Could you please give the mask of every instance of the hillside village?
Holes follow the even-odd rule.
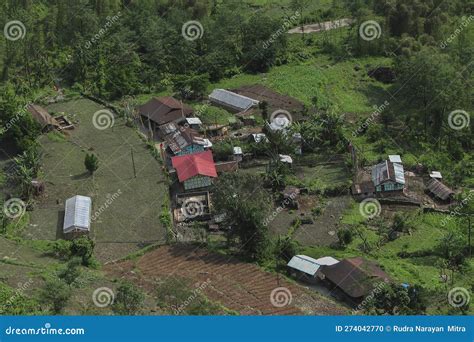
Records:
[[[111,77],[120,83],[133,76],[114,70],[97,85],[93,79],[72,83],[61,77],[20,100],[18,86],[5,82],[0,108],[4,138],[1,142],[1,184],[4,197],[0,243],[0,314],[177,315],[389,315],[472,314],[473,268],[471,230],[473,187],[472,162],[472,129],[470,121],[472,75],[464,75],[455,108],[444,93],[417,104],[408,95],[429,87],[425,84],[402,91],[413,76],[418,83],[435,81],[417,78],[410,65],[420,59],[423,74],[431,73],[427,60],[436,53],[417,47],[394,56],[381,52],[379,44],[371,47],[379,52],[367,55],[372,39],[359,42],[361,51],[346,54],[350,40],[363,34],[357,29],[366,18],[357,10],[347,14],[341,5],[324,6],[329,21],[314,21],[309,13],[323,13],[316,7],[306,14],[300,6],[292,18],[291,6],[256,5],[259,10],[278,11],[285,8],[284,25],[275,17],[275,29],[255,39],[265,45],[245,65],[270,60],[271,44],[287,46],[285,61],[257,70],[216,77],[207,70],[204,81],[198,70],[160,81],[160,86],[153,88],[142,64],[143,87],[137,92],[109,83]],[[199,51],[201,38],[187,39],[183,29],[182,43]],[[461,114],[464,126],[453,128],[452,116]],[[222,4],[209,13],[231,10]],[[434,62],[450,70],[445,59]],[[330,16],[333,11],[354,17]],[[429,117],[431,99],[437,106]],[[294,22],[303,12],[306,22]],[[153,55],[148,45],[140,53]],[[85,76],[89,58],[81,64]]]

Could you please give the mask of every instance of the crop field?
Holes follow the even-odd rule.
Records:
[[[39,198],[31,215],[30,225],[21,233],[26,239],[53,240],[61,237],[64,212],[64,203],[66,199],[78,194],[92,197],[93,206],[92,211],[95,216],[91,224],[91,233],[97,244],[96,253],[99,260],[111,260],[125,255],[144,245],[163,240],[165,236],[165,230],[159,222],[159,216],[164,199],[167,194],[167,187],[161,166],[152,156],[136,132],[125,125],[121,119],[116,118],[113,127],[102,130],[95,128],[92,121],[93,114],[103,108],[91,101],[82,99],[48,106],[48,110],[53,113],[64,112],[74,120],[76,127],[64,137],[56,135],[44,135],[39,139],[44,153],[42,173],[46,186],[45,193]],[[89,175],[84,166],[85,155],[92,152],[98,156],[100,166],[93,176]],[[135,178],[132,160],[132,150],[136,172]]]
[[[345,313],[345,309],[329,300],[307,290],[303,287],[290,282],[280,275],[269,273],[262,270],[255,265],[239,261],[231,257],[212,253],[194,246],[181,246],[164,246],[147,253],[135,260],[127,260],[107,265],[104,270],[114,277],[131,279],[149,292],[156,291],[156,285],[170,277],[179,277],[188,280],[193,283],[208,284],[202,291],[209,300],[237,313],[249,315],[272,315],[279,314],[289,315],[310,314],[319,315],[330,314],[335,315]],[[291,302],[286,306],[280,308],[273,305],[270,299],[272,291],[279,287],[285,287],[291,292]]]

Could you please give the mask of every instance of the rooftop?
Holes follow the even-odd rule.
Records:
[[[204,176],[213,177],[217,177],[217,173],[212,154],[210,150],[202,152],[181,156],[176,156],[171,158],[172,164],[177,172],[179,181],[183,182],[191,178],[199,175]]]
[[[214,89],[210,95],[209,94],[209,99],[224,105],[231,107],[236,110],[241,111],[245,111],[258,104],[260,102],[254,99],[223,89]]]

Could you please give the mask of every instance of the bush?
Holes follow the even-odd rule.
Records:
[[[99,163],[98,158],[93,154],[86,154],[85,160],[84,163],[86,168],[89,172],[91,175],[98,169]]]
[[[117,314],[124,315],[134,315],[138,313],[143,304],[145,297],[143,292],[132,284],[133,283],[125,282],[118,287],[117,294],[112,308]]]
[[[40,302],[46,305],[56,314],[60,314],[64,310],[71,295],[71,290],[69,286],[64,282],[58,279],[48,281],[42,289],[40,295]]]
[[[82,264],[85,266],[89,266],[94,265],[95,261],[93,257],[93,251],[96,244],[90,238],[86,236],[81,237],[76,239],[72,241],[71,248],[71,254],[78,257],[82,258]]]
[[[337,232],[338,240],[339,238],[339,244],[343,247],[347,246],[349,244],[353,241],[353,234],[351,230],[346,228],[342,228],[344,229],[339,229]]]

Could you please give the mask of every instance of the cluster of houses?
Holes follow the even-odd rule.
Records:
[[[380,197],[403,196],[407,188],[406,173],[404,169],[402,160],[400,155],[389,155],[388,159],[372,167],[369,179],[365,178],[358,182],[354,182],[351,188],[351,193],[357,198],[361,199],[371,197]],[[442,182],[442,175],[439,171],[434,171],[429,174],[429,178],[425,183],[426,189],[429,194],[441,202],[450,202],[455,192]]]
[[[144,129],[150,134],[152,138],[161,142],[160,147],[162,158],[169,173],[174,181],[171,190],[174,218],[177,223],[189,219],[189,215],[185,215],[183,204],[198,198],[205,201],[202,206],[206,209],[197,217],[193,215],[192,219],[201,219],[209,215],[208,210],[211,206],[208,190],[214,180],[221,172],[231,172],[237,170],[243,159],[244,153],[241,147],[233,146],[233,155],[229,156],[229,160],[216,162],[212,153],[213,142],[218,141],[230,131],[226,125],[204,125],[193,109],[182,102],[172,97],[153,98],[137,108],[138,117]],[[302,111],[303,105],[297,100],[277,93],[260,85],[253,85],[232,91],[223,89],[214,89],[209,96],[209,101],[212,105],[220,107],[235,115],[236,121],[241,123],[241,126],[251,126],[255,124],[254,111],[259,104],[264,101],[270,103],[269,110],[273,110],[275,106],[280,106],[289,110],[296,108]],[[265,134],[260,130],[251,131],[246,135],[242,134],[238,139],[248,139],[257,143],[268,140]],[[280,155],[280,161],[291,164],[293,161],[290,155]],[[294,137],[295,141],[301,141],[301,137]],[[280,125],[275,130],[284,127]],[[301,152],[301,147],[297,150]]]

